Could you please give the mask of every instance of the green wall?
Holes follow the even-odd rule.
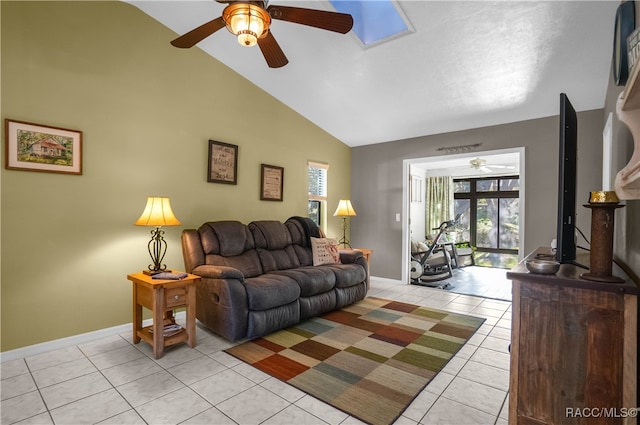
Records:
[[[182,226],[165,228],[169,247],[165,263],[171,268],[183,268],[179,237],[183,228],[194,228],[206,221],[236,219],[245,222],[260,219],[285,219],[293,215],[307,215],[307,160],[330,163],[328,209],[334,208],[340,198],[349,196],[351,149],[197,48],[182,51],[168,44],[177,35],[132,6],[121,2],[1,2],[1,117],[83,131],[83,176],[1,169],[1,260],[1,351],[5,351],[42,342],[131,322],[131,287],[125,276],[146,267],[149,262],[146,246],[151,229],[132,225],[143,209],[147,195],[169,196]],[[238,185],[226,185],[206,182],[208,139],[239,145]],[[259,201],[260,163],[284,166],[284,202]],[[329,215],[328,236],[341,235],[340,220]],[[277,73],[265,66],[264,73]]]

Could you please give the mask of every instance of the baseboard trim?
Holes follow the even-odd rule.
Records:
[[[404,284],[406,283],[402,281],[397,279],[395,279],[382,277],[370,276],[370,279],[374,279],[385,283]]]
[[[47,352],[91,342],[95,340],[125,333],[132,332],[133,323],[129,323],[112,327],[58,339],[16,349],[0,352],[0,363],[6,362],[41,354]],[[175,312],[175,318],[183,321],[186,317],[186,311]],[[148,326],[152,324],[152,319],[143,320],[143,326]]]

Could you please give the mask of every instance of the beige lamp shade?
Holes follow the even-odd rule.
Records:
[[[147,197],[147,202],[144,210],[141,216],[134,224],[138,226],[154,226],[158,227],[163,226],[174,226],[181,225],[181,222],[175,217],[170,204],[170,199],[167,197]]]
[[[340,200],[337,208],[334,214],[332,215],[342,217],[348,217],[355,216],[357,215],[355,210],[352,205],[350,200]]]

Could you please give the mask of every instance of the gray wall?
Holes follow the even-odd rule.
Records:
[[[478,151],[489,151],[510,148],[525,147],[525,155],[525,249],[527,253],[541,246],[547,246],[555,236],[556,228],[559,120],[558,116],[464,131],[423,137],[367,146],[357,147],[352,150],[352,172],[351,195],[359,215],[351,220],[351,245],[370,248],[374,250],[371,262],[371,275],[400,280],[402,268],[402,225],[407,220],[396,221],[396,214],[403,212],[403,160],[408,159],[443,155],[437,149],[441,147],[451,147],[482,143]],[[588,200],[589,191],[600,190],[602,167],[602,133],[604,125],[604,111],[600,109],[578,113],[578,137],[579,151],[577,197],[578,205]],[[590,212],[578,206],[577,224],[588,236],[590,227]]]

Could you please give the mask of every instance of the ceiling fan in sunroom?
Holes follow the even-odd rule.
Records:
[[[512,170],[516,167],[509,165],[500,165],[496,164],[492,165],[488,164],[486,160],[481,158],[476,158],[469,161],[470,166],[475,169],[485,173],[495,172],[498,170]]]
[[[281,20],[344,34],[350,31],[353,26],[353,19],[351,15],[343,13],[286,6],[267,5],[267,1],[216,0],[217,2],[227,4],[221,16],[198,27],[171,41],[172,46],[183,48],[189,48],[221,29],[225,27],[236,36],[240,44],[248,47],[258,45],[269,67],[278,68],[286,65],[288,60],[271,32],[270,27],[272,19]]]

